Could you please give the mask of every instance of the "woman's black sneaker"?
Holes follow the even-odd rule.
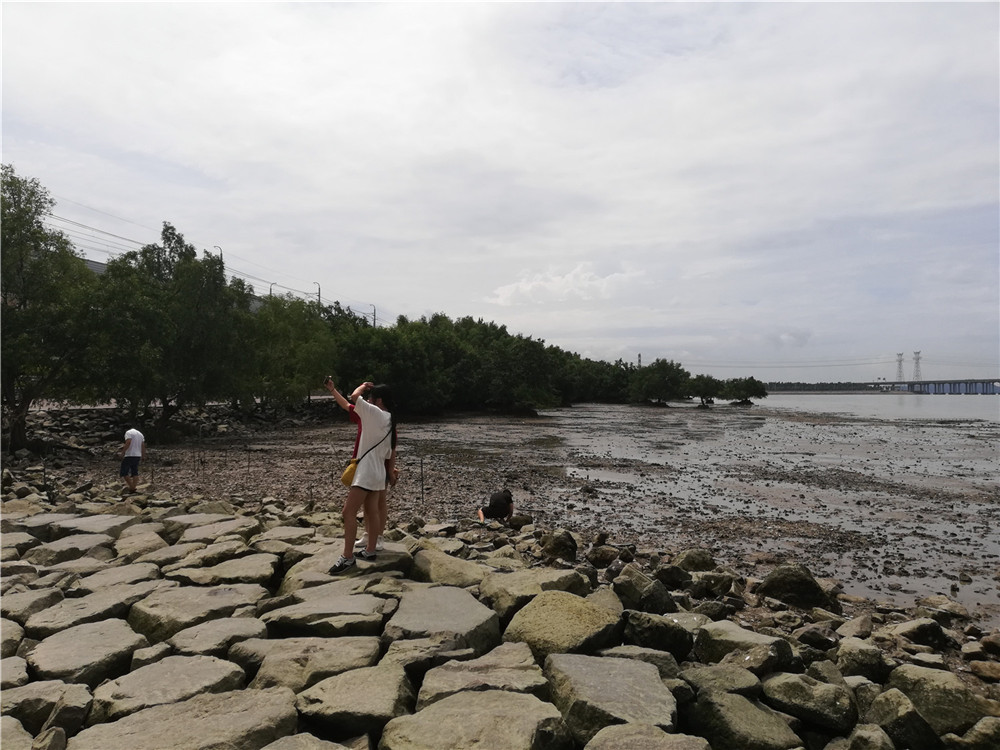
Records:
[[[350,568],[356,566],[356,560],[354,557],[350,558],[345,558],[344,556],[340,556],[336,564],[329,570],[330,574],[336,574],[341,573]]]

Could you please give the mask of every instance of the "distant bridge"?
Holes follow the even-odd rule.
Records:
[[[928,394],[992,395],[1000,395],[1000,379],[952,379],[950,380],[892,381],[881,381],[865,383],[866,386],[887,391],[899,391]]]

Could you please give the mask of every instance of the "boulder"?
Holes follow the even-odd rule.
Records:
[[[561,591],[544,591],[514,615],[503,635],[504,641],[522,641],[528,644],[536,660],[541,664],[550,653],[590,653],[610,645],[621,637],[621,618],[608,610],[585,599],[570,593]]]
[[[712,750],[789,750],[803,746],[803,742],[782,718],[775,713],[761,708],[743,696],[732,693],[710,691],[699,694],[696,701],[687,708],[687,725],[691,726],[710,743]]]
[[[202,693],[218,693],[241,689],[245,682],[244,671],[231,662],[208,656],[168,656],[158,661],[131,672],[125,676],[103,683],[94,692],[92,709],[87,721],[90,725],[113,721],[140,710],[157,705],[182,701]]]
[[[503,690],[513,692],[530,693],[544,699],[547,695],[548,684],[541,669],[536,663],[528,646],[522,643],[504,643],[477,659],[461,661],[453,660],[426,672],[417,699],[417,710],[461,691]]]
[[[347,737],[368,733],[378,734],[392,718],[413,712],[415,692],[402,667],[397,665],[381,665],[351,671],[325,679],[300,693],[295,703],[300,715],[336,737]]]
[[[644,573],[638,565],[631,563],[626,565],[612,583],[613,589],[626,609],[636,610],[656,614],[662,614],[677,611],[677,605],[664,585],[659,581]]]
[[[669,732],[674,730],[677,720],[677,705],[672,693],[664,685],[654,665],[634,660],[571,654],[550,654],[545,661],[545,674],[550,684],[552,701],[560,711],[569,730],[579,744],[587,744],[600,729],[611,724],[632,723],[651,724]]]
[[[3,617],[0,621],[0,658],[6,658],[15,655],[24,636],[24,629],[17,623]]]
[[[258,584],[234,584],[226,586],[202,587],[184,586],[157,591],[132,606],[128,616],[128,622],[136,631],[146,636],[152,642],[164,641],[183,630],[211,619],[229,617],[237,608],[253,604],[268,595],[267,590]]]
[[[986,700],[972,691],[956,674],[942,670],[911,665],[904,665],[893,670],[888,682],[888,687],[897,689],[907,696],[916,709],[939,736],[948,733],[963,734],[985,715],[1000,716],[1000,703]]]
[[[57,679],[69,682],[83,683],[92,686],[124,674],[130,668],[132,652],[149,644],[145,637],[133,631],[125,620],[109,619],[98,622],[79,625],[52,635],[40,642],[27,657],[29,667],[39,679]]]
[[[564,591],[581,596],[587,595],[590,591],[589,582],[576,571],[548,568],[536,568],[509,572],[489,571],[480,584],[480,598],[492,606],[499,616],[501,624],[506,625],[514,615],[518,611],[542,591],[555,590]]]
[[[75,734],[83,725],[92,703],[91,691],[83,684],[72,684],[57,680],[41,680],[19,687],[3,690],[0,694],[0,711],[17,719],[30,734],[37,735],[46,724],[61,726],[69,734]]]
[[[0,600],[0,614],[3,618],[11,620],[23,626],[30,616],[59,602],[65,597],[62,590],[58,588],[42,588],[34,590],[16,593],[4,593]]]
[[[415,580],[438,583],[449,586],[463,587],[478,586],[491,569],[481,564],[458,558],[436,549],[428,549],[418,550],[413,558],[413,566],[412,575]]]
[[[31,638],[42,639],[81,624],[96,622],[112,618],[124,618],[132,605],[155,591],[176,586],[174,582],[157,579],[134,584],[125,583],[106,587],[79,598],[66,598],[48,608],[35,613],[25,622],[25,631]]]
[[[658,727],[650,724],[630,723],[607,726],[600,730],[586,745],[584,750],[712,750],[707,741],[700,737],[681,734],[669,734]]]
[[[863,718],[863,722],[879,725],[898,748],[907,748],[907,750],[940,750],[942,744],[938,736],[924,718],[917,710],[907,696],[897,689],[893,688],[883,692],[874,699]]]
[[[766,678],[762,684],[765,702],[772,707],[831,733],[839,735],[847,734],[856,724],[858,717],[853,695],[847,685],[837,685],[821,682],[807,675],[783,673]]]
[[[106,560],[113,558],[114,554],[111,549],[115,539],[105,534],[76,534],[30,548],[21,559],[32,564],[48,567],[61,563],[78,559],[85,556],[95,557]]]
[[[248,639],[235,643],[230,649],[228,658],[242,667],[248,675],[254,675],[250,687],[256,689],[278,686],[288,687],[297,693],[325,679],[345,672],[375,665],[379,661],[380,648],[379,639],[372,637],[342,637],[336,639],[320,638]]]
[[[624,614],[625,623],[623,637],[626,644],[667,651],[678,660],[685,660],[690,653],[694,641],[694,637],[688,627],[681,623],[675,615],[660,615],[632,610],[626,610]]]
[[[805,566],[796,563],[780,565],[773,569],[758,586],[755,592],[758,596],[769,597],[803,608],[821,607],[839,614],[841,607],[836,599],[828,595]]]
[[[747,651],[756,646],[762,646],[774,651],[777,663],[785,668],[791,665],[793,658],[791,646],[783,639],[758,633],[741,627],[733,622],[725,620],[706,624],[699,628],[694,644],[694,654],[701,662],[714,663],[721,661],[728,653],[735,651]]]
[[[604,649],[598,652],[601,657],[629,658],[649,663],[657,668],[661,678],[666,679],[678,678],[680,670],[677,661],[673,655],[667,651],[653,649],[632,645],[623,645]]]
[[[0,717],[0,745],[6,750],[32,750],[33,736],[25,730],[19,721],[13,717],[7,715]]]
[[[164,574],[167,578],[189,584],[204,586],[214,586],[239,583],[249,583],[270,586],[278,571],[279,559],[275,554],[257,553],[224,561],[208,567],[187,567],[172,570]]]
[[[877,683],[884,683],[895,665],[878,647],[870,641],[849,637],[841,640],[836,649],[836,665],[844,676],[859,675]]]
[[[757,676],[748,670],[734,665],[712,665],[708,666],[693,666],[681,671],[679,677],[693,687],[696,692],[713,691],[729,692],[739,694],[752,700],[759,698],[762,690],[761,682]]]
[[[225,657],[232,645],[243,640],[266,637],[267,629],[265,623],[258,619],[247,617],[236,617],[210,621],[179,631],[166,642],[172,650],[181,655],[199,655]]]
[[[11,656],[0,659],[0,690],[4,690],[15,687],[19,687],[26,684],[29,680],[27,668],[27,662],[22,658],[18,656]]]
[[[397,610],[385,625],[383,638],[389,641],[414,638],[438,638],[449,639],[459,648],[470,647],[478,654],[483,654],[500,644],[499,619],[495,612],[478,601],[466,590],[454,587],[438,586],[407,591],[402,596]],[[562,592],[546,592],[554,594]]]
[[[91,726],[69,740],[67,750],[107,750],[111,748],[126,748],[134,750],[259,750],[278,739],[296,732],[297,718],[293,693],[284,687],[264,690],[241,690],[231,692],[199,695],[184,701],[147,708],[110,723]]]
[[[380,750],[441,750],[445,748],[494,748],[508,750],[572,750],[574,744],[556,707],[529,694],[490,690],[486,691],[463,691],[433,703],[413,715],[397,717],[386,724],[379,746]]]
[[[262,614],[261,619],[275,637],[308,636],[338,637],[342,636],[381,635],[384,622],[388,615],[395,611],[397,603],[395,599],[386,599],[368,594],[357,594],[322,598],[318,597],[285,607],[281,607]]]

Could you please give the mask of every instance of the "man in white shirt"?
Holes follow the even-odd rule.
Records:
[[[145,440],[143,434],[134,427],[126,431],[124,444],[119,452],[122,458],[120,469],[120,476],[124,479],[128,492],[135,493],[137,489],[138,479],[138,469],[140,461],[145,458],[146,454]]]

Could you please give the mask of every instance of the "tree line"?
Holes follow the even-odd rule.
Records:
[[[163,223],[160,241],[110,259],[101,275],[90,270],[66,236],[43,225],[55,201],[37,180],[18,176],[12,165],[2,165],[2,356],[0,370],[5,439],[11,451],[27,444],[25,421],[32,403],[51,400],[79,403],[115,403],[126,408],[132,419],[162,427],[184,406],[224,401],[246,411],[303,403],[329,373],[345,389],[368,379],[391,384],[399,408],[410,414],[489,410],[515,412],[583,402],[662,402],[684,398],[745,400],[767,396],[763,384],[750,377],[723,381],[704,375],[691,376],[679,363],[659,358],[647,366],[590,360],[528,336],[508,332],[505,326],[470,317],[453,320],[441,313],[415,320],[400,315],[392,326],[379,326],[339,304],[324,305],[287,295],[257,297],[251,285],[226,275],[222,256],[196,250],[170,223]]]

